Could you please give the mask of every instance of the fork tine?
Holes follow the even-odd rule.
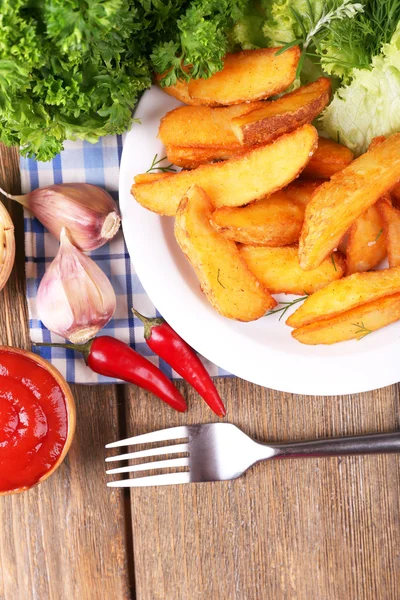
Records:
[[[189,452],[189,444],[179,444],[168,446],[153,448],[136,452],[113,456],[108,457],[104,460],[107,462],[113,462],[121,460],[141,458],[144,457],[155,456],[167,454],[171,454]]]
[[[107,484],[108,487],[141,487],[154,486],[178,484],[190,483],[190,472],[178,472],[180,473],[163,474],[122,480],[109,482]]]
[[[189,460],[188,456],[183,458],[171,459],[152,462],[142,463],[137,465],[133,465],[111,469],[106,471],[107,474],[127,473],[131,472],[142,471],[165,468],[188,467],[189,465]]]
[[[169,428],[136,436],[107,444],[105,448],[112,448],[131,445],[161,441],[165,441],[174,439],[187,438],[188,436],[188,428],[185,426],[176,426],[178,427]]]

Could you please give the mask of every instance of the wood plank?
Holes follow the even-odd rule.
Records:
[[[111,491],[105,486],[104,444],[121,435],[121,418],[116,386],[72,386],[77,405],[77,427],[76,436],[65,462],[51,478],[39,486],[25,493],[0,499],[0,600],[14,600],[19,597],[28,600],[62,600],[66,598],[86,600],[130,599],[127,541],[126,537],[124,496],[120,490]],[[30,348],[25,291],[22,214],[18,206],[14,204],[12,212],[17,231],[17,261],[11,279],[0,295],[0,343]],[[18,159],[16,153],[2,148],[0,150],[0,185],[8,191],[18,192]]]
[[[158,488],[131,489],[137,599],[142,600],[228,600],[299,600],[318,599],[397,600],[400,596],[399,548],[400,544],[400,461],[398,455],[281,461],[259,464],[237,481]],[[227,404],[229,420],[260,440],[280,441],[394,430],[399,426],[399,390],[397,386],[367,394],[329,398],[315,398],[278,393],[235,379],[219,379],[218,385]],[[132,387],[128,389],[129,436],[164,427],[187,423],[209,422],[215,419],[192,391],[188,395],[191,406],[188,416],[177,414],[155,400],[151,411],[149,396]],[[185,383],[181,389],[187,394]]]

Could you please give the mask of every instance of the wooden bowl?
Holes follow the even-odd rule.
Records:
[[[0,290],[4,287],[7,282],[13,267],[15,258],[15,240],[13,223],[9,214],[3,203],[0,201]]]
[[[76,423],[76,411],[75,402],[70,387],[64,378],[58,370],[46,360],[34,353],[13,347],[5,346],[0,346],[0,353],[4,351],[11,352],[29,358],[37,364],[44,368],[47,372],[51,374],[62,390],[64,394],[66,403],[68,419],[68,424],[67,437],[62,451],[58,459],[51,469],[44,474],[37,482],[30,486],[8,491],[0,492],[0,496],[20,493],[32,488],[47,479],[60,466],[68,452],[74,436]]]

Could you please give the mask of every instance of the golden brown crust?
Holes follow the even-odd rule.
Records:
[[[313,293],[330,283],[339,279],[344,276],[346,265],[344,257],[337,251],[334,255],[334,261],[330,258],[325,260],[318,268],[312,271],[303,271],[300,267],[298,259],[298,246],[274,247],[246,246],[240,247],[241,255],[250,269],[261,283],[273,294],[284,293],[302,296]]]
[[[387,248],[389,267],[400,267],[400,211],[393,207],[389,195],[383,198],[378,201],[376,210],[378,211],[382,218],[385,236],[384,235],[385,245]]]
[[[241,146],[231,128],[231,120],[254,110],[264,105],[264,102],[252,102],[236,105],[216,108],[205,106],[183,106],[169,112],[161,119],[158,135],[165,146],[204,148],[215,147],[240,148]]]
[[[267,102],[252,111],[233,118],[231,123],[232,129],[240,143],[246,145],[252,145],[260,143],[269,143],[281,135],[290,132],[304,124],[312,122],[329,103],[331,88],[330,80],[326,78],[321,78],[315,82],[297,89],[272,102]]]
[[[320,137],[317,150],[305,168],[301,175],[302,178],[311,179],[319,179],[324,180],[329,179],[334,175],[342,170],[346,167],[353,161],[354,157],[353,153],[346,147],[331,140]]]
[[[245,148],[239,144],[234,147],[222,146],[211,146],[207,148],[184,147],[174,146],[166,146],[166,154],[169,161],[175,165],[187,169],[194,169],[200,166],[216,161],[227,160],[241,156],[254,148]]]
[[[189,187],[196,184],[203,188],[212,199],[216,207],[227,206],[242,206],[281,189],[295,179],[307,163],[317,144],[317,134],[315,128],[310,125],[305,125],[294,132],[281,137],[272,144],[258,147],[240,157],[219,163],[201,166],[194,170],[174,174],[169,177],[149,183],[134,184],[131,189],[131,193],[142,206],[159,214],[174,216],[181,199]]]
[[[188,90],[191,100],[210,106],[239,104],[271,97],[286,90],[295,80],[297,67],[300,56],[300,48],[296,46],[278,55],[279,48],[271,48],[255,50],[246,50],[233,54],[229,54],[225,56],[223,69],[208,79],[190,79]]]
[[[332,177],[330,181],[323,184],[318,188],[306,209],[305,218],[299,246],[300,265],[305,269],[312,269],[317,267],[339,244],[341,240],[351,226],[362,214],[366,210],[395,185],[400,180],[400,134],[394,134],[379,146],[356,159],[347,167]]]
[[[390,295],[400,293],[400,268],[392,268],[373,272],[356,273],[332,283],[310,296],[299,309],[289,317],[286,323],[290,326],[296,328],[311,323],[333,317],[341,313]]]
[[[292,332],[292,336],[300,342],[304,344],[311,345],[323,344],[328,345],[353,339],[360,339],[369,333],[375,331],[399,320],[400,318],[400,293],[354,308],[335,317],[309,324],[296,329]]]
[[[387,252],[386,239],[383,220],[379,211],[377,205],[373,205],[359,217],[349,230],[348,242],[346,250],[347,262],[347,275],[359,272],[369,271],[376,267],[386,256]]]
[[[192,186],[180,202],[176,215],[175,224],[175,236],[178,243],[187,258],[193,267],[200,282],[201,288],[214,308],[222,315],[228,318],[246,322],[260,318],[271,308],[275,307],[277,303],[251,272],[242,259],[235,243],[220,236],[213,228],[209,222],[214,206],[203,190],[197,186]]]
[[[228,239],[245,244],[250,244],[270,246],[285,246],[298,241],[304,218],[304,207],[291,199],[284,189],[266,198],[243,207],[223,207],[217,210],[212,214],[211,223],[216,230]]]
[[[139,174],[134,177],[134,180],[136,184],[143,183],[147,183],[162,179],[171,175],[172,173],[161,172],[158,172],[154,173],[147,173]]]

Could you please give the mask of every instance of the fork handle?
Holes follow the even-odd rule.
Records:
[[[277,452],[272,458],[291,458],[352,455],[389,453],[400,453],[400,432],[393,433],[371,434],[367,435],[343,437],[328,439],[268,445]]]

